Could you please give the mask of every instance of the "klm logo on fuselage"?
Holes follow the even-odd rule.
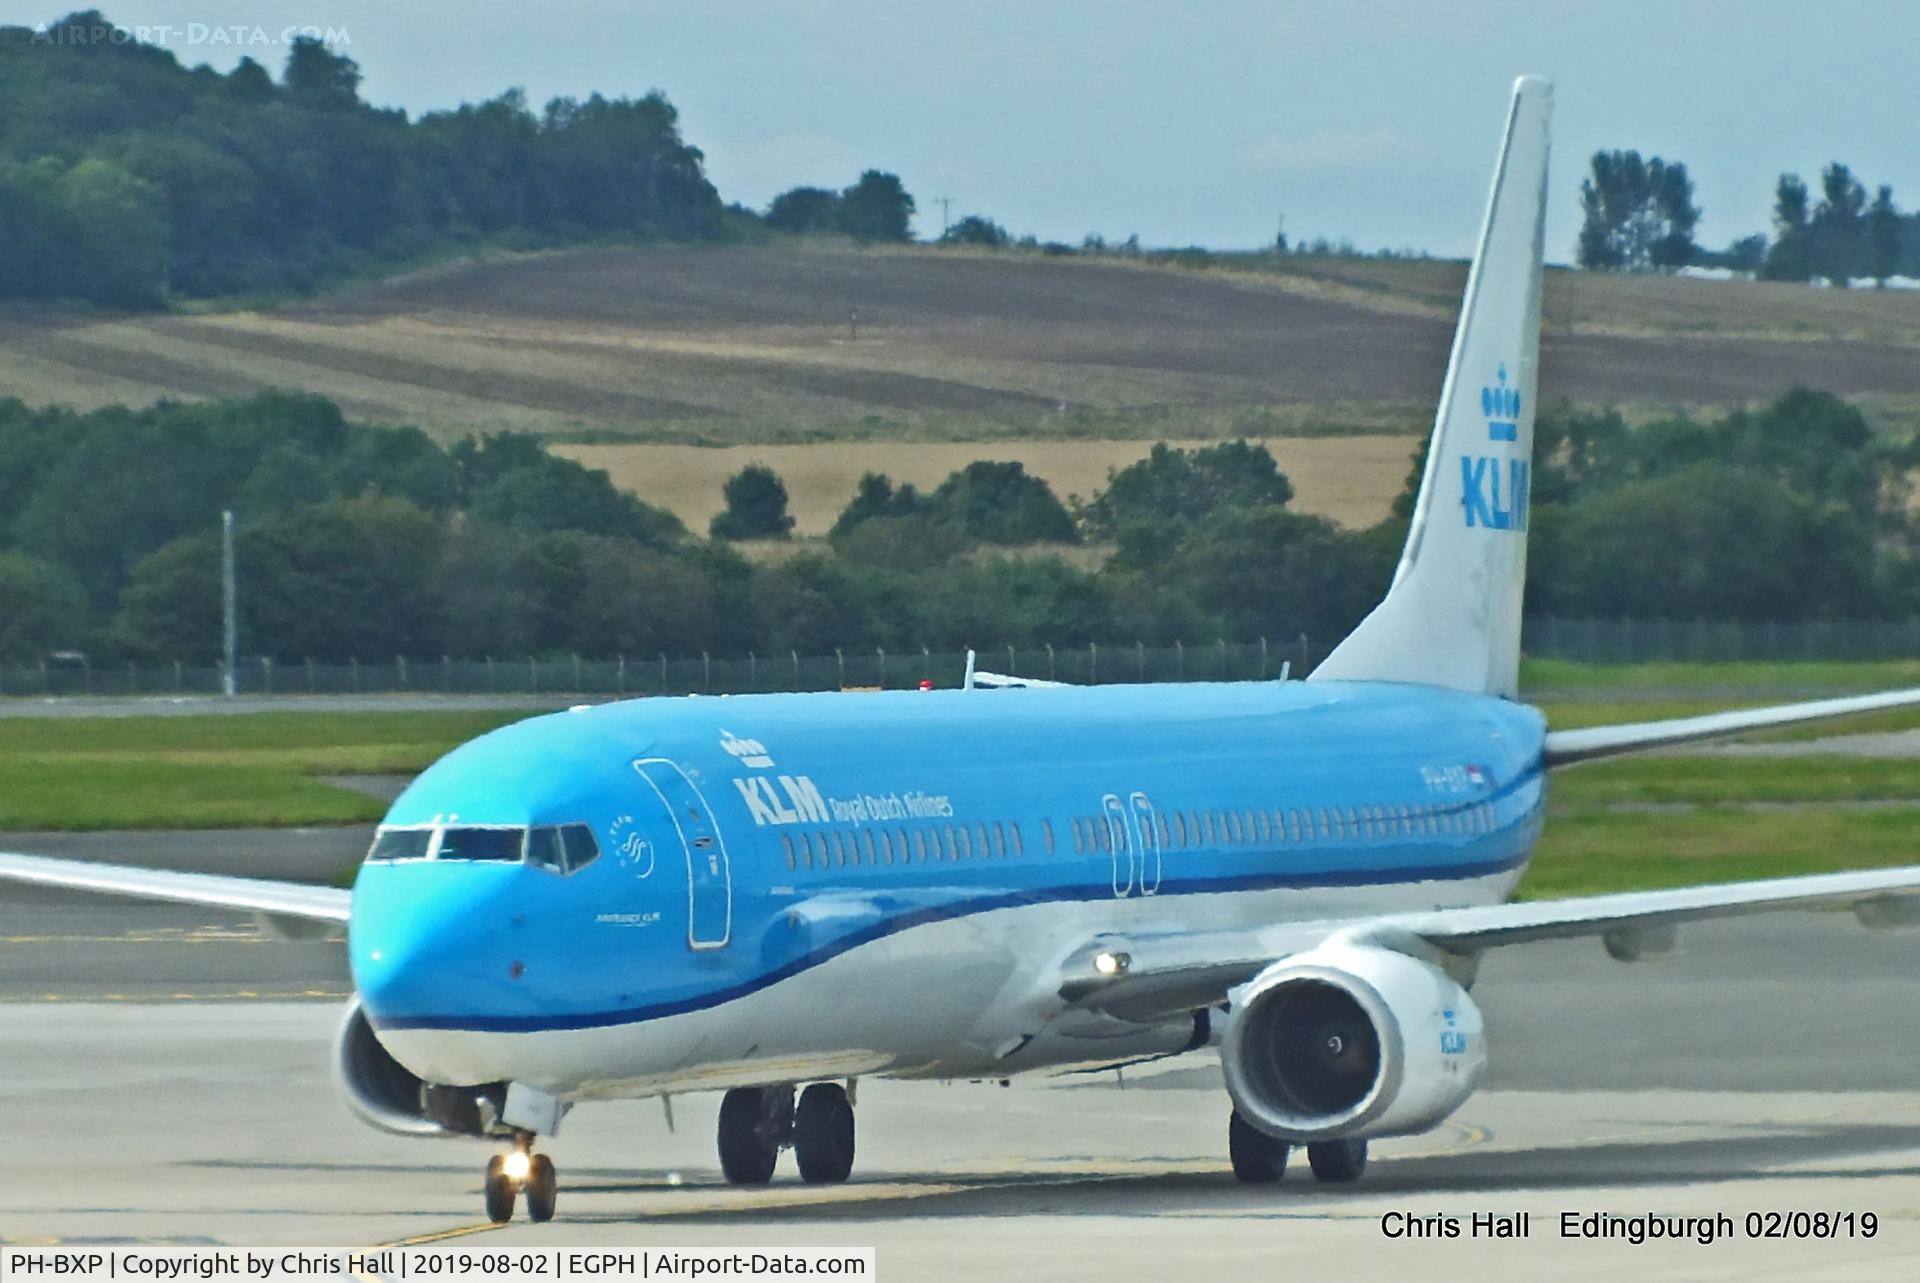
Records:
[[[780,775],[772,780],[764,776],[736,778],[734,783],[757,826],[796,824],[804,822],[820,823],[829,820],[829,809],[824,797],[809,777]]]
[[[1466,526],[1506,531],[1524,531],[1527,526],[1530,485],[1530,460],[1523,458],[1465,453],[1460,456],[1462,479],[1462,504]],[[1500,365],[1495,383],[1483,387],[1481,397],[1490,442],[1518,442],[1522,400],[1520,390],[1508,386],[1505,365]]]

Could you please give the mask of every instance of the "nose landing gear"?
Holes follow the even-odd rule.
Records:
[[[555,1214],[557,1199],[557,1175],[551,1159],[545,1155],[531,1153],[532,1134],[523,1132],[516,1135],[512,1151],[489,1160],[485,1175],[484,1198],[487,1215],[493,1223],[502,1224],[511,1220],[520,1194],[525,1191],[528,1218],[535,1223],[549,1222]]]

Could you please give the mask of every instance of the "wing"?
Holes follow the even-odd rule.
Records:
[[[349,920],[351,893],[343,889],[288,882],[171,871],[0,852],[0,881],[5,881],[252,912],[277,934],[306,938],[333,934]]]
[[[1920,706],[1920,688],[1647,722],[1547,732],[1543,760],[1550,769],[1602,758],[1728,736],[1745,732],[1786,727],[1871,712]]]
[[[1876,928],[1920,926],[1920,866],[1901,867],[1683,888],[1291,924],[1241,931],[1096,938],[1069,956],[1061,965],[1059,993],[1070,1001],[1138,1019],[1213,1004],[1272,962],[1337,936],[1402,952],[1417,952],[1424,946],[1471,957],[1489,948],[1549,939],[1600,936],[1613,956],[1625,962],[1670,951],[1676,926],[1689,921],[1796,909],[1849,908],[1863,925]]]

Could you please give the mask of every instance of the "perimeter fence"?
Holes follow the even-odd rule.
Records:
[[[946,689],[962,683],[965,650],[924,648],[900,650],[873,647],[814,654],[547,656],[511,658],[395,657],[328,662],[250,657],[235,667],[235,687],[240,693],[304,695],[407,693],[622,696],[916,687],[925,681]],[[1815,621],[1775,624],[1716,621],[1562,619],[1543,617],[1526,621],[1523,645],[1530,656],[1602,663],[1920,660],[1920,619]],[[1068,647],[981,647],[976,656],[979,669],[1077,684],[1271,679],[1307,675],[1337,640],[1296,635],[1286,639],[1151,646],[1135,641]],[[95,662],[79,656],[63,656],[32,664],[0,665],[0,697],[213,695],[223,691],[225,670],[218,662]]]

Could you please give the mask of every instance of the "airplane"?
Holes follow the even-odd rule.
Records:
[[[1297,1147],[1320,1182],[1360,1179],[1371,1139],[1430,1130],[1469,1099],[1488,1060],[1486,1024],[1470,992],[1484,951],[1560,937],[1598,937],[1622,961],[1670,951],[1680,922],[1839,905],[1870,927],[1920,925],[1920,866],[1521,903],[1508,900],[1543,829],[1549,773],[1604,757],[1919,703],[1920,689],[1609,727],[1555,731],[1517,693],[1539,325],[1551,86],[1527,76],[1516,82],[1405,548],[1385,598],[1305,681],[1059,687],[971,681],[967,690],[634,699],[536,717],[485,734],[436,761],[392,804],[350,890],[0,854],[0,879],[248,911],[282,931],[345,931],[354,985],[333,1054],[345,1100],[366,1123],[404,1135],[480,1137],[492,1145],[483,1198],[492,1221],[554,1216],[558,1178],[543,1145],[577,1104],[720,1090],[719,1165],[729,1183],[765,1184],[789,1147],[804,1182],[839,1183],[853,1171],[858,1078],[989,1080],[1120,1067],[1217,1044],[1228,1102],[1227,1161],[1242,1182],[1278,1183]]]

